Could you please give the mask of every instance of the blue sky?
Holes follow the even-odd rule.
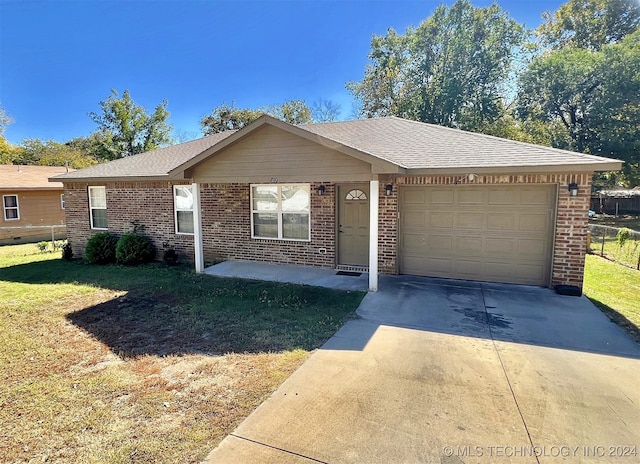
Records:
[[[320,98],[332,100],[342,105],[342,119],[349,119],[352,109],[352,98],[345,88],[345,82],[362,79],[372,34],[383,34],[390,26],[401,32],[427,18],[440,3],[451,5],[454,1],[366,0],[259,0],[255,1],[153,0],[82,0],[72,1],[0,0],[0,103],[15,121],[4,134],[11,143],[18,143],[24,138],[53,139],[62,142],[78,136],[88,136],[96,127],[86,114],[99,110],[98,102],[107,98],[112,88],[121,92],[127,88],[135,101],[150,111],[165,98],[169,101],[170,121],[178,134],[201,136],[199,120],[221,103],[233,103],[239,107],[255,107],[281,103],[286,100],[303,99],[310,104]],[[560,0],[500,0],[499,4],[516,20],[530,27],[539,25],[543,10],[554,11],[564,2]],[[488,6],[492,0],[471,0],[475,6]]]

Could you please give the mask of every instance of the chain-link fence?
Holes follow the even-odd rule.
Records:
[[[600,225],[590,224],[589,229],[588,251],[593,254],[597,254],[620,263],[634,268],[640,270],[640,232],[626,228],[620,228]]]

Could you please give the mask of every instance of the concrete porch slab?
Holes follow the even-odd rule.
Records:
[[[313,267],[276,264],[248,261],[234,260],[220,263],[205,269],[205,274],[221,277],[230,277],[307,285],[317,286],[341,290],[356,291],[368,291],[368,273],[363,273],[359,276],[337,275],[337,270]]]

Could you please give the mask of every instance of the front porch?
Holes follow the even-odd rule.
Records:
[[[339,270],[316,267],[275,264],[260,262],[236,260],[229,260],[206,268],[203,272],[209,275],[221,277],[230,277],[307,285],[317,286],[341,290],[354,291],[367,291],[369,286],[369,273],[362,273],[358,276],[341,274]]]

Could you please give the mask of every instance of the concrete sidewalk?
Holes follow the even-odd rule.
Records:
[[[584,298],[558,296],[549,289],[407,277],[381,278],[380,292],[367,294],[357,313],[362,317],[348,322],[206,458],[206,463],[468,463],[636,462],[633,456],[612,457],[608,452],[640,445],[640,347]]]
[[[368,273],[363,273],[359,276],[343,275],[338,275],[338,271],[332,269],[304,266],[295,266],[256,262],[239,261],[225,261],[205,269],[205,273],[213,276],[224,277],[236,277],[257,280],[262,280],[305,285],[311,285],[343,290],[368,291]]]

